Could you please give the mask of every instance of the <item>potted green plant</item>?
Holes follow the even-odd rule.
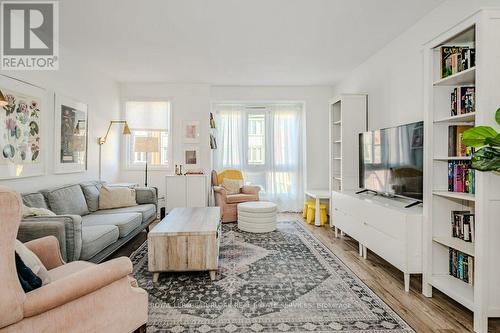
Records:
[[[472,155],[472,168],[481,171],[491,171],[500,172],[500,135],[496,130],[489,126],[477,126],[464,132],[462,142],[467,146],[476,148],[476,151]],[[496,112],[495,117],[496,121],[500,126],[500,107]]]

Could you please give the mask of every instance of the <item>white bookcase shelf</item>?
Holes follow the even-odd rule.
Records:
[[[452,237],[434,237],[433,240],[435,242],[443,245],[449,247],[453,248],[469,255],[474,256],[474,243],[466,242],[460,239]]]
[[[355,189],[359,188],[358,173],[359,164],[358,159],[358,134],[367,130],[367,96],[363,94],[343,94],[330,100],[329,123],[329,146],[330,152],[329,157],[330,163],[330,168],[329,185],[330,191],[340,191],[348,189]]]
[[[440,79],[434,82],[434,86],[455,86],[474,85],[475,81],[476,72],[476,68],[473,67],[468,69],[452,75],[445,78]]]
[[[446,157],[435,157],[434,160],[439,161],[458,161],[462,160],[466,161],[467,160],[471,160],[471,157],[469,156],[448,156]]]
[[[440,119],[434,121],[434,123],[461,123],[474,122],[476,113],[475,112],[471,112],[471,113],[454,116],[451,116]]]
[[[459,192],[439,191],[433,191],[434,195],[452,199],[456,199],[468,201],[475,201],[475,194],[465,193]]]
[[[500,213],[500,175],[489,172],[475,172],[475,194],[448,191],[448,161],[468,161],[471,157],[448,156],[448,127],[456,125],[475,125],[490,126],[500,130],[494,119],[495,110],[500,106],[500,67],[497,62],[500,57],[500,9],[481,9],[446,31],[436,33],[437,37],[424,46],[424,108],[425,114],[424,185],[423,280],[423,294],[431,298],[434,287],[473,312],[473,321],[474,332],[488,333],[488,318],[500,316],[500,285],[498,281],[500,270],[497,257],[500,252],[500,224],[498,220]],[[475,49],[476,62],[474,67],[441,79],[441,46],[466,46]],[[452,116],[450,108],[450,96],[456,86],[475,86],[475,112]],[[475,238],[472,243],[452,237],[452,211],[469,211],[474,214],[474,232]],[[473,257],[473,268],[472,285],[450,275],[450,249],[454,249]]]

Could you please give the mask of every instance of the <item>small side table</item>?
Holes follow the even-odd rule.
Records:
[[[321,226],[320,219],[320,200],[330,200],[331,196],[330,191],[328,190],[306,190],[305,192],[306,200],[308,199],[306,198],[311,198],[315,200],[316,202],[315,207],[315,226]]]

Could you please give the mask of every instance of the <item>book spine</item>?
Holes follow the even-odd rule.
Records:
[[[449,162],[448,163],[448,191],[453,192],[454,192],[454,163],[455,162],[451,161]]]

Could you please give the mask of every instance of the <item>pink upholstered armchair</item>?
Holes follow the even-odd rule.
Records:
[[[24,244],[37,255],[49,272],[50,282],[39,288],[27,293],[23,291],[16,272],[14,245],[22,213],[22,201],[18,194],[0,186],[0,280],[0,332],[123,332],[144,331],[147,320],[148,294],[142,289],[138,288],[135,280],[128,275],[132,272],[132,265],[129,259],[124,257],[112,260],[98,265],[87,262],[77,261],[66,264],[62,261],[57,239],[52,236],[37,239]]]
[[[259,201],[259,195],[260,187],[256,186],[241,186],[240,193],[234,194],[229,194],[221,185],[224,178],[242,180],[243,178],[241,171],[233,169],[228,169],[218,173],[212,170],[212,184],[215,196],[215,204],[221,208],[221,212],[222,222],[232,222],[237,221],[237,204],[239,203],[253,201]]]

